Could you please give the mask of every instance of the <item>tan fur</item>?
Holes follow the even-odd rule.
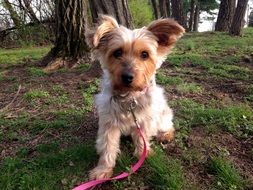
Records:
[[[126,135],[131,135],[136,148],[134,154],[140,156],[143,150],[143,143],[139,135],[135,129],[135,124],[131,114],[128,110],[130,104],[135,98],[137,105],[134,111],[143,131],[149,154],[154,153],[150,147],[150,141],[154,136],[158,136],[162,139],[167,140],[171,140],[174,134],[174,130],[172,121],[173,113],[169,107],[163,93],[163,89],[156,85],[155,78],[156,70],[159,68],[176,41],[182,34],[184,30],[178,23],[170,19],[162,19],[152,22],[148,27],[144,27],[140,29],[130,30],[122,26],[119,26],[115,19],[108,16],[102,16],[100,24],[96,30],[87,34],[87,40],[93,51],[94,56],[99,60],[104,73],[101,92],[100,94],[96,95],[95,102],[97,107],[99,118],[99,127],[96,145],[97,151],[100,156],[98,166],[90,172],[90,178],[95,179],[100,179],[110,177],[116,162],[116,158],[120,151],[119,146],[121,134]],[[128,85],[124,85],[121,75],[125,72],[129,72],[133,73],[133,81]],[[121,55],[115,57],[114,51],[121,49]],[[143,58],[143,52],[149,55]]]

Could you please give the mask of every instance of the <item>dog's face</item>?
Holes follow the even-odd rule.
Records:
[[[184,32],[184,28],[182,27],[175,21],[170,19],[162,19],[154,21],[149,26],[140,29],[130,30],[122,26],[119,26],[117,22],[114,18],[107,16],[102,16],[100,24],[94,32],[91,32],[86,35],[87,41],[90,46],[93,50],[94,54],[100,61],[103,69],[108,71],[112,83],[113,89],[120,92],[133,91],[141,91],[149,85],[151,79],[154,75],[157,68],[159,68],[162,62],[166,57],[177,40]]]

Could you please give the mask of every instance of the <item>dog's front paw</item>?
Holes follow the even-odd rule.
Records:
[[[113,168],[110,167],[98,166],[96,168],[92,169],[89,173],[89,178],[92,179],[103,179],[110,178],[112,176],[113,172]]]
[[[174,138],[174,129],[172,130],[170,130],[166,132],[160,132],[157,136],[157,140],[160,142],[167,143],[173,140]]]

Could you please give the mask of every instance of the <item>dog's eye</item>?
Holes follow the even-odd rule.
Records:
[[[141,54],[141,56],[139,56],[143,59],[147,59],[149,56],[148,52],[144,51],[142,51]]]
[[[119,49],[118,49],[113,52],[113,56],[116,58],[118,58],[122,56],[123,52],[121,48]]]

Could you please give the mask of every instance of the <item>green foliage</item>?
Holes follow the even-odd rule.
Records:
[[[198,1],[200,5],[200,9],[201,11],[205,11],[209,13],[212,13],[212,10],[219,8],[219,3],[215,0],[198,0]]]
[[[200,7],[200,11],[205,11],[210,14],[214,14],[213,13],[212,11],[218,8],[219,8],[219,3],[215,0],[195,0],[195,3],[198,3]],[[185,15],[186,14],[190,11],[191,6],[190,3],[191,5],[191,0],[183,0],[183,6]]]
[[[231,162],[227,160],[222,157],[213,157],[208,167],[209,171],[210,172],[215,175],[216,179],[217,187],[220,189],[229,190],[244,189],[246,185],[246,182],[242,178]]]
[[[134,25],[136,28],[146,26],[154,19],[153,16],[152,8],[148,1],[144,0],[137,0],[139,1],[133,0],[129,0],[129,8],[132,15]]]

